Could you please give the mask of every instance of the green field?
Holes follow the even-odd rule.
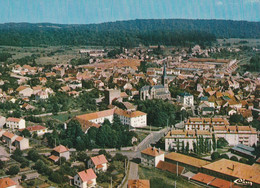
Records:
[[[192,184],[180,177],[176,177],[174,174],[154,168],[149,168],[139,165],[139,178],[142,179],[149,179],[150,181],[150,187],[153,188],[170,188],[174,187],[176,180],[176,187],[181,188],[194,188],[201,187],[193,184]]]

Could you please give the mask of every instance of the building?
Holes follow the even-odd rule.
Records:
[[[213,130],[216,137],[217,138],[224,138],[228,142],[230,146],[234,146],[239,144],[243,144],[247,146],[253,146],[254,144],[257,145],[258,138],[256,129],[250,126],[213,126]]]
[[[179,165],[174,164],[167,162],[163,161],[159,161],[159,162],[156,167],[157,168],[161,170],[170,172],[171,173],[180,175],[184,172],[185,168]]]
[[[148,148],[144,149],[146,150],[141,151],[141,163],[144,165],[156,167],[158,165],[159,161],[164,161],[164,152],[160,150],[160,148],[158,149],[154,147],[150,147]]]
[[[119,118],[122,124],[127,125],[130,127],[136,128],[137,127],[143,127],[147,126],[147,114],[143,112],[139,111],[128,111],[120,109],[115,109],[115,113]]]
[[[231,180],[233,181],[238,179],[242,179],[253,183],[253,187],[259,187],[260,185],[260,175],[259,177],[260,172],[259,168],[253,165],[249,165],[230,160],[226,159],[221,159],[217,161],[203,166],[202,168],[202,172],[211,175],[230,181]]]
[[[140,91],[140,100],[155,99],[163,99],[163,100],[167,99],[171,99],[171,95],[169,91],[168,84],[168,80],[166,70],[166,66],[164,63],[164,69],[161,82],[162,82],[162,85],[148,86],[143,86]]]
[[[193,150],[193,143],[197,143],[198,139],[198,138],[203,137],[203,139],[208,141],[208,143],[211,142],[212,144],[212,134],[210,131],[206,130],[172,130],[166,135],[165,140],[165,150],[168,151],[173,149],[177,152],[177,148],[181,149],[183,147],[182,145],[184,144],[184,148],[188,147],[190,149],[188,150]],[[207,145],[210,146],[211,144]],[[211,150],[211,148],[208,149]]]
[[[150,188],[150,182],[149,180],[139,179],[135,179],[131,180],[128,180],[128,183],[127,188]]]
[[[114,116],[114,109],[109,109],[111,110],[106,110],[92,113],[80,115],[75,118],[81,125],[82,130],[85,132],[87,132],[90,127],[95,127],[99,128],[100,126],[100,124],[104,123],[105,119],[109,120],[112,124]]]
[[[3,127],[6,123],[6,118],[2,116],[0,116],[0,128],[4,128]]]
[[[31,134],[37,134],[37,136],[41,136],[48,132],[48,128],[45,127],[40,125],[36,125],[34,126],[30,126],[26,128]],[[18,131],[22,131],[25,129],[22,129]]]
[[[70,152],[68,148],[62,145],[58,145],[60,146],[55,147],[51,153],[53,154],[48,158],[55,162],[56,162],[60,159],[59,158],[63,157],[67,160],[71,159],[70,158]]]
[[[12,133],[6,131],[6,132],[3,133],[2,138],[3,142],[7,144],[8,147],[9,145],[9,148],[18,136]]]
[[[23,119],[16,118],[12,117],[8,117],[10,118],[7,118],[6,122],[6,126],[7,128],[16,129],[24,129],[25,127],[25,120]]]
[[[171,163],[181,165],[181,166],[186,168],[194,172],[196,172],[200,171],[203,166],[211,163],[205,160],[200,159],[193,157],[185,155],[179,153],[171,152],[165,156],[165,161]]]
[[[242,144],[239,144],[237,145],[232,148],[231,147],[231,152],[240,156],[242,156],[248,158],[256,158],[255,149],[255,148],[247,146]]]
[[[192,95],[188,93],[181,93],[181,94],[177,96],[177,102],[181,103],[182,105],[186,107],[190,107],[194,106],[194,99],[193,95]]]
[[[96,175],[92,168],[85,170],[77,173],[74,177],[74,185],[81,188],[91,188],[96,187],[97,184],[96,181],[97,176]]]
[[[17,187],[17,183],[10,178],[8,177],[4,178],[1,178],[0,181],[0,188],[16,188]]]
[[[119,99],[121,96],[121,92],[120,90],[108,89],[107,90],[106,89],[104,93],[105,95],[105,100],[106,104],[110,105],[111,103],[112,105],[112,101],[116,99]],[[122,100],[121,101],[122,103]]]
[[[91,157],[89,161],[88,162],[88,168],[92,168],[96,173],[101,171],[105,172],[107,170],[108,166],[108,162],[105,156],[102,154],[103,155],[94,156],[96,157]]]
[[[189,118],[185,123],[185,129],[188,130],[195,130],[193,129],[202,130],[209,130],[215,125],[220,125],[222,126],[229,125],[229,123],[227,119],[223,118],[199,118],[195,117],[197,118]]]
[[[14,141],[14,146],[19,149],[22,150],[28,149],[29,147],[29,139],[19,136],[17,136]]]

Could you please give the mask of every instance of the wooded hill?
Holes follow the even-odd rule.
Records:
[[[147,20],[137,20],[110,22],[99,24],[62,24],[40,23],[36,24],[24,23],[12,23],[0,24],[0,45],[25,46],[56,45],[88,45],[111,46],[122,46],[129,47],[138,46],[139,44],[150,45],[155,45],[159,44],[164,45],[188,45],[192,43],[209,44],[219,38],[260,38],[260,22],[237,21],[225,20],[199,20],[177,19],[149,19]]]

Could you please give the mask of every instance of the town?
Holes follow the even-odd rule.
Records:
[[[110,57],[114,50],[80,49],[73,54],[77,50],[57,50],[49,57],[40,47],[35,51],[29,48],[3,47],[0,55],[2,59],[0,100],[1,112],[0,122],[1,154],[1,185],[32,187],[38,186],[45,187],[56,185],[82,187],[157,187],[159,182],[165,186],[199,187],[203,186],[218,187],[232,187],[248,185],[255,187],[260,186],[259,171],[260,164],[259,157],[259,97],[260,83],[257,75],[249,72],[241,73],[241,59],[225,59],[226,50],[231,55],[242,54],[240,47],[228,47],[222,46],[202,49],[198,44],[191,48],[171,48],[159,45],[154,46],[123,49]],[[58,59],[66,58],[66,53],[70,54],[71,59],[64,63],[37,63],[46,60],[54,62]],[[26,53],[33,54],[18,58],[14,57]],[[215,58],[216,54],[225,58]]]
[[[0,188],[203,188],[260,188],[260,13],[260,0],[233,1],[229,0],[205,1],[147,0],[97,0],[36,0],[2,0],[0,5]]]

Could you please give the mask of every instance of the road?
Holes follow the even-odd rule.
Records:
[[[130,166],[129,170],[128,177],[125,184],[124,184],[123,188],[127,188],[127,184],[128,180],[135,179],[139,179],[138,170],[138,164],[133,162],[130,162]]]

